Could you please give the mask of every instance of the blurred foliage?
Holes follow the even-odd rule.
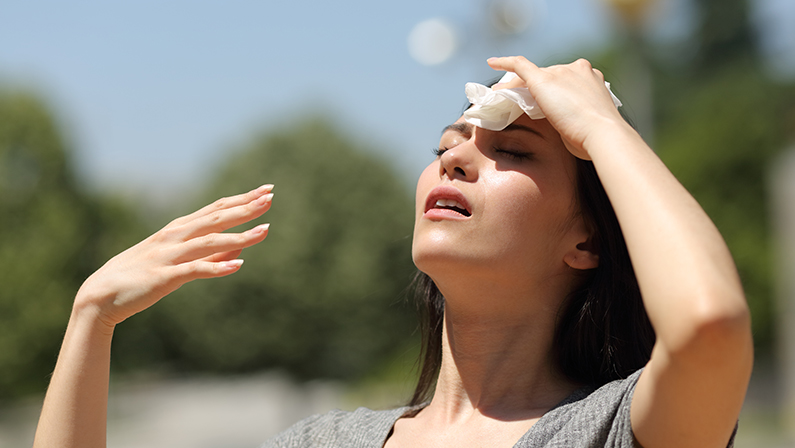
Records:
[[[669,168],[698,201],[713,220],[726,240],[736,262],[752,313],[755,342],[759,354],[770,354],[775,338],[772,242],[767,173],[776,156],[795,141],[795,82],[774,81],[767,73],[757,46],[757,39],[747,0],[693,0],[698,12],[698,27],[686,45],[696,49],[692,52],[676,51],[642,42],[634,46],[644,53],[640,55],[652,72],[655,125],[654,148]],[[599,67],[619,77],[632,75],[619,72],[621,52],[633,47],[625,44],[620,48],[609,51],[600,58]]]
[[[90,199],[77,188],[72,175],[69,153],[47,107],[34,95],[22,92],[12,93],[0,91],[0,286],[0,398],[6,398],[44,389],[53,367],[75,292],[83,280],[103,260],[137,237],[137,227],[130,211],[123,203]]]
[[[698,47],[695,59],[673,70],[663,62],[658,66],[656,95],[658,131],[657,148],[663,160],[706,210],[725,238],[736,261],[752,313],[755,341],[759,354],[770,354],[775,340],[773,258],[767,173],[776,156],[792,144],[795,134],[795,83],[774,81],[767,73],[758,46],[757,30],[753,27],[748,0],[696,0],[700,21],[693,44]]]
[[[273,208],[257,221],[273,222],[266,241],[243,252],[246,262],[240,272],[224,279],[190,283],[147,312],[131,319],[116,331],[114,363],[124,368],[167,362],[171,369],[236,372],[275,367],[283,368],[299,378],[332,377],[346,379],[359,378],[404,347],[415,325],[403,296],[414,270],[410,255],[414,203],[405,186],[384,160],[354,144],[323,119],[303,119],[301,125],[259,136],[244,150],[232,153],[195,208],[221,197],[247,191],[265,183],[275,184]],[[149,346],[147,353],[136,348]]]
[[[669,98],[664,119],[659,120],[658,151],[670,169],[695,197],[714,221],[726,240],[735,259],[751,309],[757,348],[763,352],[769,352],[775,337],[772,243],[767,175],[776,155],[792,143],[795,120],[795,85],[780,85],[769,80],[764,74],[760,64],[725,65],[723,70],[685,89],[673,98]]]
[[[387,162],[345,136],[323,118],[307,118],[292,127],[256,136],[247,147],[231,152],[198,196],[181,201],[185,214],[222,196],[234,195],[266,183],[276,184],[273,208],[259,221],[274,223],[264,243],[244,251],[243,269],[231,277],[188,284],[152,309],[133,317],[116,330],[113,354],[113,369],[125,371],[163,366],[178,371],[241,372],[280,366],[301,378],[330,377],[350,379],[388,370],[397,355],[413,350],[413,314],[402,297],[414,270],[410,257],[413,208],[410,194]],[[775,155],[793,141],[795,125],[795,84],[770,81],[763,70],[746,0],[693,0],[700,11],[700,25],[688,45],[698,49],[674,60],[665,49],[644,46],[654,79],[655,148],[672,171],[704,207],[725,237],[736,260],[751,305],[757,346],[765,352],[773,343],[771,241],[765,174]],[[136,209],[121,201],[84,192],[76,184],[69,152],[46,105],[33,94],[0,92],[0,399],[43,390],[58,351],[74,295],[83,280],[106,260],[154,230],[142,225]],[[615,72],[624,48],[605,54],[599,66],[608,73]]]
[[[732,65],[741,60],[745,62],[758,64],[761,62],[758,57],[759,33],[751,21],[750,4],[748,0],[692,0],[696,9],[700,23],[696,30],[692,44],[697,46],[697,56],[693,63],[699,71],[703,73],[712,74],[724,69],[724,64]]]
[[[274,206],[262,219],[274,223],[267,241],[243,252],[247,262],[239,273],[227,278],[189,284],[150,310],[133,317],[117,329],[113,352],[114,370],[119,371],[164,367],[179,371],[239,372],[278,366],[302,378],[330,377],[352,379],[378,369],[412,342],[413,314],[402,296],[414,271],[410,256],[413,208],[411,195],[387,163],[333,129],[329,123],[316,118],[294,128],[257,137],[249,147],[233,153],[217,174],[185,213],[221,197],[243,192],[266,182],[276,184]],[[105,261],[155,230],[144,226],[132,207],[122,202],[86,193],[75,182],[69,151],[46,105],[32,94],[3,92],[0,96],[0,310],[0,399],[44,390],[55,361],[74,296],[82,281]]]

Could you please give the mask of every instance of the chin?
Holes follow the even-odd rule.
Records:
[[[470,253],[461,252],[460,246],[453,245],[448,241],[418,241],[415,239],[412,249],[412,258],[415,265],[419,270],[427,274],[433,278],[444,275],[449,273],[458,276],[472,268],[480,270],[483,269],[482,257],[475,256]]]
[[[427,268],[429,263],[432,264],[431,259],[435,257],[427,250],[427,247],[424,251],[423,248],[418,247],[417,241],[415,236],[412,246],[412,259],[416,267],[421,271],[427,273]]]

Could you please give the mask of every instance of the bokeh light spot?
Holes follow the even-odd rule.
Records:
[[[452,26],[440,19],[430,19],[419,23],[413,28],[408,37],[408,49],[412,58],[424,65],[435,65],[440,64],[446,61],[455,53],[458,42],[455,31]]]

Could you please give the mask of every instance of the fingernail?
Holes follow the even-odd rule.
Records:
[[[262,193],[269,192],[273,189],[274,185],[270,184],[264,184],[256,189],[257,194],[258,193]]]
[[[222,262],[222,265],[226,268],[231,269],[235,269],[240,267],[244,263],[244,259],[235,259],[228,261]]]
[[[266,224],[259,225],[252,229],[252,232],[256,234],[262,233],[266,232],[269,228],[270,223],[266,223]]]
[[[273,196],[273,192],[268,194],[264,195],[257,199],[256,203],[259,205],[264,205],[272,201]]]

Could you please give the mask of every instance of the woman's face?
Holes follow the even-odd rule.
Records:
[[[415,227],[412,254],[417,267],[438,282],[439,276],[489,276],[494,279],[536,282],[565,271],[564,255],[588,237],[577,211],[575,182],[576,160],[565,148],[558,134],[546,120],[534,120],[524,115],[503,131],[490,131],[475,127],[460,119],[444,130],[439,147],[440,153],[421,175],[417,186]]]

